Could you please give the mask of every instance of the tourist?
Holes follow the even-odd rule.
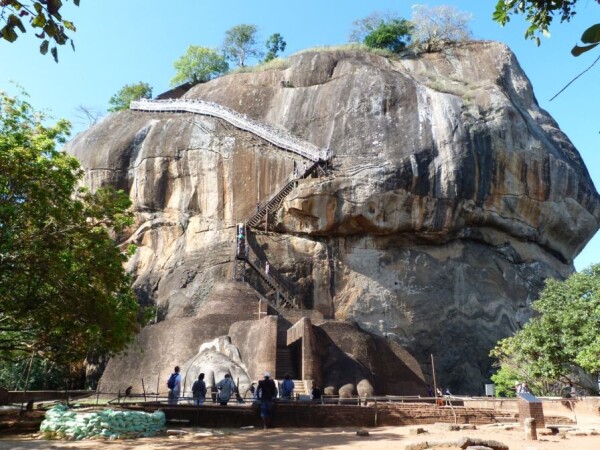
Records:
[[[317,385],[316,381],[313,380],[312,384],[311,395],[311,399],[314,401],[321,401],[322,397],[322,393],[320,388]]]
[[[168,405],[177,405],[178,401],[181,390],[181,381],[182,381],[180,373],[180,366],[175,366],[174,371],[169,378],[167,385],[169,390],[168,395]]]
[[[204,402],[207,390],[206,388],[206,384],[204,381],[205,373],[200,373],[197,381],[195,381],[192,387],[192,392],[195,405],[202,405]]]
[[[432,385],[428,385],[427,388],[427,393],[428,397],[434,397],[434,392],[432,387],[430,386]]]
[[[221,406],[226,406],[233,393],[235,392],[236,387],[229,373],[227,373],[221,381],[217,383],[216,387],[219,391],[218,399]]]
[[[271,376],[268,371],[264,373],[264,379],[259,381],[256,393],[257,397],[260,402],[261,417],[263,420],[263,428],[266,429],[270,424],[273,413],[273,400],[277,395],[277,388],[274,381],[270,378]]]
[[[266,261],[265,264],[265,274],[267,275],[269,274],[270,266],[268,261]]]
[[[244,395],[244,398],[248,398],[255,399],[256,385],[253,381],[250,386],[246,391]]]
[[[293,395],[293,391],[295,387],[294,383],[291,379],[290,375],[286,374],[282,383],[281,392],[281,398],[285,400],[289,400],[291,399]]]

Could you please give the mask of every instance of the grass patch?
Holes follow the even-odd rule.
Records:
[[[392,59],[399,59],[402,55],[391,51],[386,49],[372,48],[365,45],[361,43],[348,43],[346,44],[327,46],[319,46],[306,49],[300,51],[296,53],[296,55],[308,52],[328,52],[343,51],[354,50],[361,51]]]
[[[290,64],[287,58],[276,58],[272,60],[265,63],[260,63],[254,66],[250,66],[238,67],[228,73],[252,73],[265,71],[270,70],[284,70],[290,67]]]

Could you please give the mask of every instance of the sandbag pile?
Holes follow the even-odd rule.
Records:
[[[47,411],[45,418],[40,427],[40,431],[49,439],[63,439],[78,440],[94,438],[117,439],[123,438],[150,437],[164,431],[166,422],[165,414],[161,411],[157,411],[151,414],[143,412],[131,411],[115,411],[108,409],[92,412],[78,413],[64,405],[57,405]]]

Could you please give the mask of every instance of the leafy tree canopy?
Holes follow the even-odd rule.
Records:
[[[184,55],[174,62],[174,66],[177,72],[170,82],[171,86],[176,86],[188,82],[195,84],[208,81],[227,72],[229,68],[229,66],[224,56],[218,54],[215,50],[205,47],[190,45]]]
[[[135,84],[126,85],[122,88],[114,95],[109,100],[109,105],[108,112],[115,112],[128,109],[131,101],[138,100],[142,98],[146,98],[148,99],[152,97],[152,87],[147,83],[139,82]]]
[[[267,39],[266,44],[267,52],[263,62],[267,62],[277,58],[279,53],[285,51],[286,45],[287,45],[280,33],[274,33]]]
[[[388,12],[375,11],[366,17],[355,20],[352,24],[349,37],[349,41],[352,42],[362,43],[367,35],[373,31],[382,23],[386,23],[395,20],[400,20],[401,18],[395,13],[387,11]]]
[[[57,45],[64,45],[69,42],[74,50],[73,40],[67,35],[68,31],[76,32],[76,28],[73,22],[67,20],[62,17],[61,10],[63,4],[61,0],[1,0],[0,5],[0,38],[13,43],[19,36],[18,32],[25,33],[29,26],[36,31],[35,36],[41,40],[40,52],[45,55],[49,50],[55,61],[58,62],[58,56]],[[72,0],[74,5],[79,6],[80,0]]]
[[[83,174],[76,159],[56,149],[56,145],[64,142],[71,125],[62,119],[53,125],[45,125],[47,117],[35,112],[27,102],[0,92],[0,227],[0,361],[17,360],[33,355],[62,364],[84,360],[88,354],[105,354],[123,349],[137,330],[138,304],[130,286],[130,280],[121,266],[126,258],[111,239],[111,233],[118,233],[132,223],[131,214],[126,212],[131,203],[125,193],[104,187],[93,194],[78,186]]]
[[[539,33],[549,36],[549,28],[554,18],[559,17],[561,22],[570,20],[576,13],[575,9],[577,0],[498,0],[495,10],[492,18],[503,26],[510,21],[510,16],[519,14],[524,15],[526,20],[530,23],[529,27],[525,30],[525,38],[534,39],[537,45],[540,45]],[[582,33],[581,41],[586,45],[581,46],[577,45],[572,49],[572,55],[577,56],[597,46],[600,42],[600,24],[594,24]],[[600,0],[596,0],[599,5]]]
[[[584,372],[596,374],[600,371],[600,309],[600,265],[595,265],[584,271],[573,275],[564,281],[548,280],[539,300],[535,301],[531,307],[540,314],[525,324],[523,329],[511,337],[500,341],[492,353],[503,369],[519,374],[522,380],[532,383],[576,383],[580,381],[579,373]]]
[[[403,19],[392,19],[388,21],[381,21],[378,26],[366,35],[363,42],[367,47],[386,49],[395,52],[400,52],[409,44],[413,27],[410,21]]]
[[[257,42],[257,26],[250,24],[240,24],[227,30],[223,45],[223,51],[226,57],[232,61],[235,61],[239,67],[244,67],[247,58],[252,57],[261,57],[263,53],[259,50]]]

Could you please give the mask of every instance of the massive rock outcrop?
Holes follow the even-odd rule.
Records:
[[[411,353],[430,377],[430,354],[435,355],[438,380],[456,391],[480,393],[491,366],[487,354],[497,340],[511,334],[530,317],[530,302],[535,299],[546,277],[565,277],[573,270],[572,261],[598,228],[600,198],[577,151],[549,115],[538,106],[531,85],[510,50],[500,43],[477,42],[396,61],[358,50],[305,52],[290,57],[288,69],[232,74],[192,88],[184,97],[212,101],[281,128],[334,153],[326,175],[301,180],[288,196],[265,232],[256,232],[247,238],[260,261],[269,260],[272,274],[303,305],[330,319],[355,321],[361,329],[380,336]],[[208,305],[217,301],[212,288],[231,275],[236,225],[282,185],[301,158],[217,118],[187,113],[157,113],[126,111],[112,115],[74,139],[66,148],[82,161],[89,187],[111,183],[130,192],[138,223],[126,238],[139,246],[129,265],[141,303],[157,305],[157,325],[204,316]],[[168,361],[189,359],[203,342],[196,342],[191,349],[169,355]],[[207,340],[221,334],[205,332]]]

